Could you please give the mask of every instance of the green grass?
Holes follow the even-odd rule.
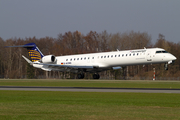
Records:
[[[146,119],[151,120],[168,119],[180,119],[180,94],[156,93],[118,93],[84,92],[76,92],[44,91],[8,91],[0,90],[0,120],[39,120],[59,119],[62,120],[117,120],[122,119],[133,120]],[[19,80],[12,80],[2,79],[0,82],[0,86],[46,86],[83,87],[102,87],[137,88],[172,88],[170,89],[180,88],[180,81],[134,81],[112,80],[54,80],[40,79],[31,80],[27,79]]]
[[[28,79],[22,79],[15,80],[1,79],[0,82],[0,86],[53,86],[58,87],[56,86],[73,87],[105,87],[122,88],[167,88],[172,89],[179,88],[180,90],[180,81],[144,81],[143,80],[141,81],[137,80],[139,81],[132,80],[134,81],[118,80],[57,80],[51,79],[53,80],[43,79],[36,79],[32,80]]]
[[[155,120],[163,119],[161,120],[168,119],[166,120],[173,119],[180,119],[180,94],[146,93],[110,93],[88,92],[61,92],[57,91],[52,92],[48,91],[5,91],[1,90],[0,93],[0,119],[3,120],[48,120],[52,119],[69,120],[113,120],[125,119],[129,120],[134,119],[134,120],[145,119]]]

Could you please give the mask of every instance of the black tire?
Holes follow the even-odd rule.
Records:
[[[77,79],[83,79],[84,78],[84,74],[78,74],[77,77]]]
[[[99,79],[100,77],[100,75],[98,74],[93,74],[93,79]]]

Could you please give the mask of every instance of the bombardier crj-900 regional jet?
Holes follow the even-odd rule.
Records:
[[[43,70],[50,71],[54,70],[57,71],[64,71],[77,73],[77,77],[78,79],[82,79],[84,78],[84,74],[85,72],[89,72],[93,73],[93,78],[95,79],[99,79],[100,77],[98,73],[105,70],[121,68],[122,67],[132,65],[141,65],[150,64],[161,63],[165,63],[165,70],[168,70],[168,64],[173,63],[176,59],[176,57],[163,49],[159,48],[139,49],[131,50],[119,51],[119,50],[111,52],[106,52],[94,53],[86,54],[70,55],[62,56],[46,55],[44,56],[38,48],[35,43],[28,43],[28,44],[17,46],[7,46],[10,47],[20,47],[27,48],[30,57],[32,61],[31,61],[27,58],[25,56],[21,56],[31,65],[33,65],[33,67],[40,68]]]

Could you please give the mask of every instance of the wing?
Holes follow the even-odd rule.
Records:
[[[48,71],[52,71],[50,70],[57,71],[63,71],[72,72],[76,73],[80,71],[87,72],[98,72],[102,71],[101,67],[100,69],[98,65],[67,65],[53,64],[38,63],[33,63],[33,66],[36,67],[36,65],[42,66],[41,69]],[[105,70],[104,68],[103,70]]]
[[[29,60],[29,59],[22,55],[22,57],[31,65],[34,63]]]

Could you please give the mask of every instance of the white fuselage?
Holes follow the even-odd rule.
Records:
[[[106,52],[96,53],[84,54],[74,55],[60,56],[56,57],[57,61],[57,63],[55,64],[74,66],[94,66],[99,68],[103,68],[121,66],[136,65],[147,64],[162,63],[166,63],[171,61],[176,60],[176,57],[169,53],[167,53],[164,49],[158,48],[151,48],[149,49],[142,49],[130,50],[120,51]],[[166,52],[162,52],[163,51],[164,51]]]

